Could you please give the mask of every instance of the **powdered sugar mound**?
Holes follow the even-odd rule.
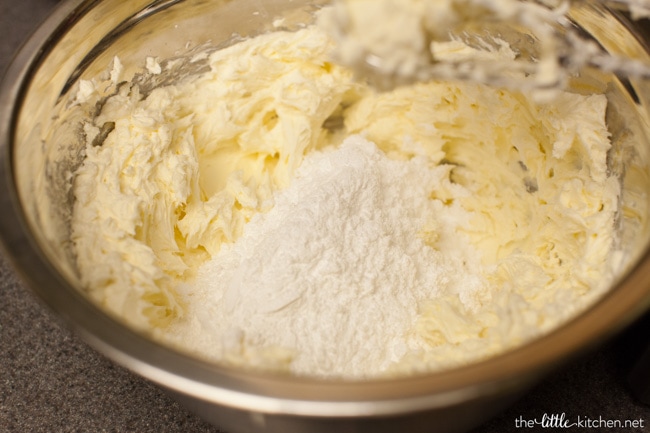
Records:
[[[455,253],[443,255],[429,244],[457,242],[461,244],[454,228],[468,219],[464,212],[431,199],[432,192],[441,187],[460,188],[448,182],[450,167],[432,166],[424,157],[401,161],[391,160],[372,143],[359,136],[351,136],[338,149],[312,153],[306,157],[290,186],[276,195],[274,208],[253,217],[236,243],[226,246],[209,262],[203,265],[194,284],[181,289],[188,304],[188,314],[174,331],[183,344],[217,359],[269,368],[283,361],[292,373],[327,376],[366,377],[379,374],[409,351],[417,350],[420,343],[415,336],[408,336],[417,317],[419,302],[450,293],[460,294],[461,300],[472,298],[465,290],[478,290],[476,275],[465,274],[467,262],[478,263],[477,253],[468,248],[457,248]]]

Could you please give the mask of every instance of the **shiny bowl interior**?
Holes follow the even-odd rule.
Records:
[[[185,55],[205,46],[218,48],[238,37],[252,36],[273,29],[277,18],[284,18],[283,27],[296,29],[310,20],[313,12],[328,1],[284,0],[132,0],[71,0],[63,3],[27,42],[8,71],[0,93],[0,132],[2,139],[0,197],[5,211],[0,219],[0,233],[9,256],[31,289],[102,353],[164,387],[209,420],[233,431],[283,431],[290,427],[300,431],[325,431],[335,425],[363,425],[377,432],[408,424],[428,431],[436,425],[441,431],[463,431],[503,407],[561,362],[596,345],[625,327],[650,307],[650,200],[650,83],[643,80],[607,78],[606,93],[610,102],[608,120],[614,145],[611,168],[621,174],[624,182],[619,240],[626,247],[626,264],[614,287],[595,305],[557,330],[518,349],[473,365],[448,371],[398,379],[356,382],[299,378],[251,372],[204,362],[157,344],[107,314],[86,298],[80,285],[69,242],[72,198],[68,173],[83,160],[82,141],[77,132],[77,113],[70,114],[64,109],[78,81],[101,74],[116,54],[133,74],[142,69],[145,56],[166,59]],[[650,55],[643,28],[603,6],[579,2],[570,15],[581,28],[611,53],[628,55],[650,62]],[[143,86],[158,86],[179,76],[143,77]],[[200,66],[181,70],[179,74],[201,73]],[[601,76],[585,77],[586,86]]]

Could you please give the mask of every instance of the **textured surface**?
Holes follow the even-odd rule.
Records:
[[[52,316],[17,279],[15,273],[4,258],[0,258],[0,433],[11,432],[172,432],[219,432],[195,417],[169,398],[155,386],[112,363],[89,347]],[[481,433],[524,431],[563,431],[544,427],[524,428],[518,420],[542,419],[544,415],[566,414],[568,422],[575,422],[578,416],[598,420],[642,420],[646,429],[581,429],[576,426],[566,431],[650,431],[650,408],[636,402],[624,386],[627,358],[641,347],[639,336],[647,335],[648,323],[636,330],[630,330],[602,349],[554,374],[513,407],[475,431]],[[29,33],[58,2],[51,0],[28,0],[22,1],[0,0],[0,70],[4,70],[12,54]]]

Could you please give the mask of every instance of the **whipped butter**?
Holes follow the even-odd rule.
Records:
[[[563,92],[545,103],[528,94],[470,83],[421,82],[380,93],[354,78],[353,71],[330,62],[334,41],[316,25],[293,32],[276,31],[237,43],[208,55],[210,71],[143,94],[137,84],[127,83],[105,102],[98,116],[85,122],[86,156],[74,179],[73,241],[83,284],[90,296],[107,310],[160,341],[212,360],[303,375],[362,377],[429,371],[456,366],[505,351],[551,330],[589,305],[609,287],[613,273],[612,262],[621,181],[608,172],[607,155],[611,146],[605,118],[606,96]],[[334,362],[324,371],[298,360],[306,342],[288,338],[273,340],[255,339],[245,320],[219,338],[224,350],[203,345],[222,328],[207,310],[220,304],[205,291],[205,266],[243,243],[251,222],[270,214],[279,198],[292,184],[305,159],[322,152],[335,152],[349,135],[362,137],[388,159],[399,164],[425,160],[424,168],[445,173],[443,181],[427,190],[425,197],[436,210],[416,229],[427,253],[458,258],[457,265],[473,278],[455,286],[443,277],[430,293],[419,292],[417,306],[404,321],[403,345],[394,344],[390,360],[373,360],[372,369],[347,370]],[[299,296],[295,295],[259,314],[289,314]],[[231,310],[249,311],[245,298],[234,298]],[[92,92],[85,83],[78,103],[93,102]],[[158,62],[146,65],[157,74],[165,73]],[[362,333],[348,344],[367,345]],[[347,350],[336,344],[318,350]],[[391,325],[377,321],[377,333]],[[317,195],[313,199],[314,213],[320,208]],[[200,291],[192,288],[197,280],[204,282]],[[375,287],[387,286],[380,277]],[[277,254],[283,254],[280,236]]]
[[[184,311],[173,292],[178,281],[192,276],[200,262],[219,251],[222,243],[237,240],[247,219],[271,205],[272,191],[286,185],[306,152],[327,143],[330,133],[321,126],[355,92],[350,73],[325,61],[330,42],[324,34],[306,29],[295,34],[275,33],[213,53],[209,61],[213,72],[186,83],[156,89],[145,98],[140,94],[138,86],[121,86],[118,94],[107,100],[100,115],[86,127],[88,146],[83,166],[76,172],[72,238],[76,247],[82,279],[90,294],[103,305],[140,327],[164,323]],[[114,124],[114,129],[99,146],[91,145],[104,124]]]

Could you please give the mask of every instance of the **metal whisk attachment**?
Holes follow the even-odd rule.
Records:
[[[387,90],[403,84],[435,79],[468,81],[521,90],[531,90],[542,94],[564,88],[570,78],[586,68],[591,68],[629,78],[650,78],[650,64],[630,57],[611,55],[581,31],[570,18],[574,8],[603,8],[625,12],[635,19],[650,18],[650,0],[601,0],[596,2],[584,0],[561,1],[547,0],[455,0],[423,2],[398,0],[340,0],[332,9],[323,11],[319,19],[321,26],[337,40],[336,58],[343,64],[353,68],[359,76],[365,78],[380,89]],[[380,26],[380,31],[370,26]]]

